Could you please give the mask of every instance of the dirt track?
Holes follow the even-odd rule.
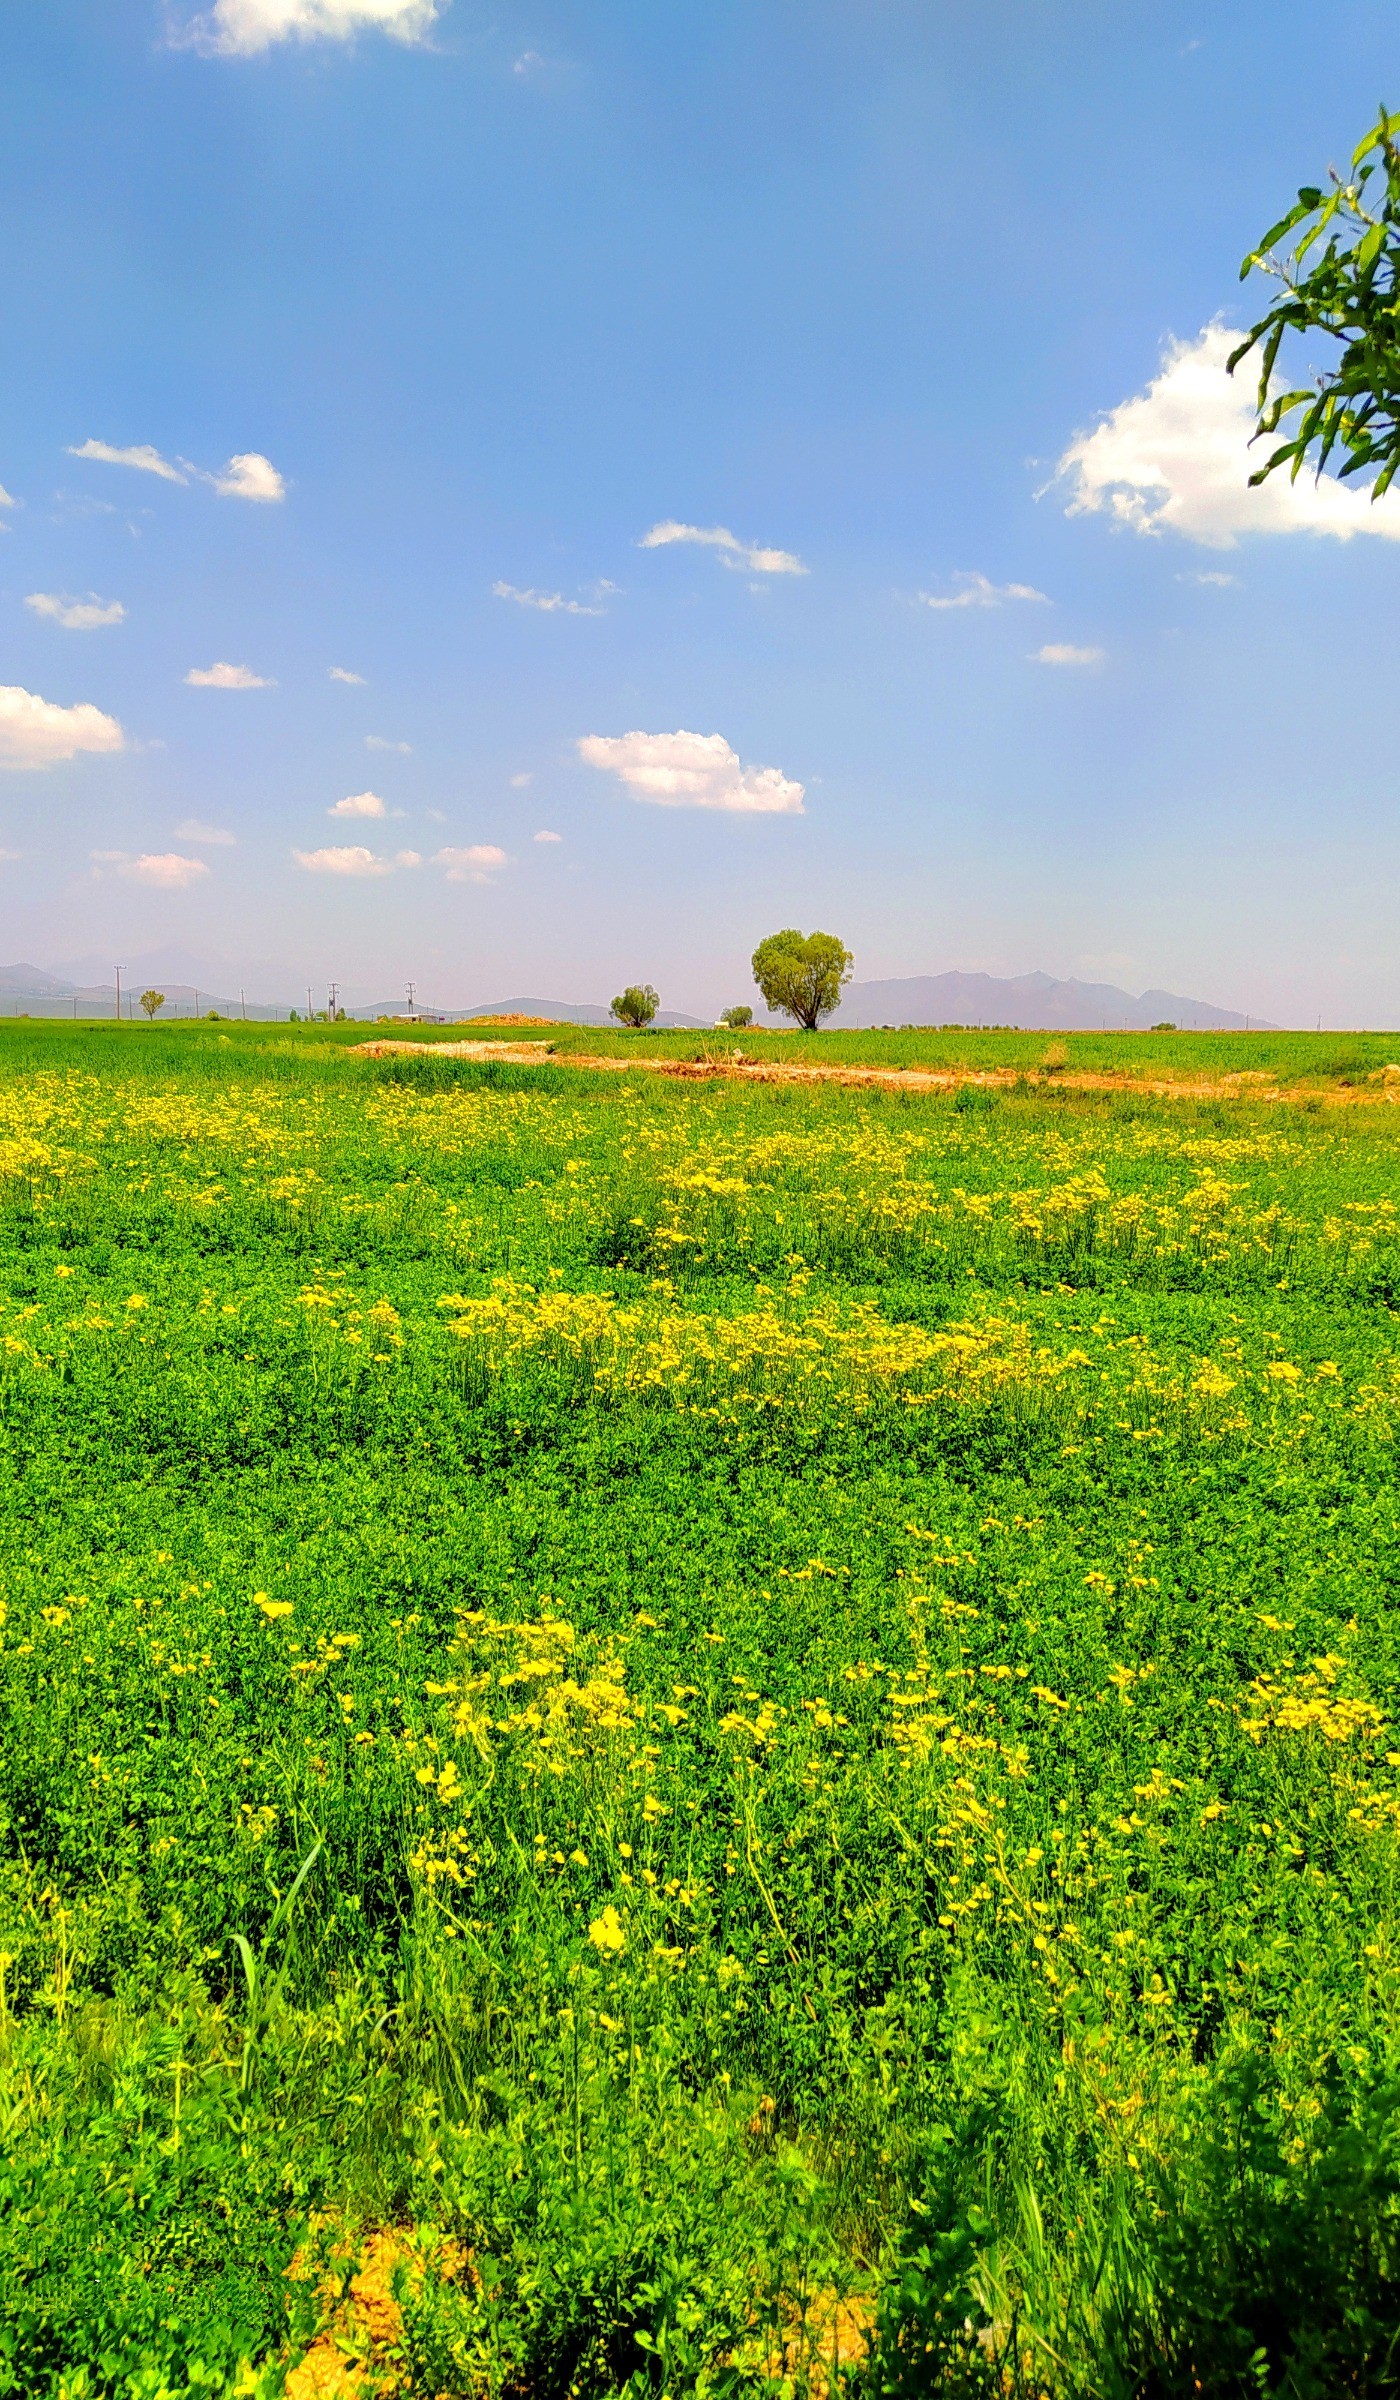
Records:
[[[1250,1100],[1277,1104],[1312,1099],[1329,1106],[1400,1102],[1400,1067],[1388,1068],[1364,1084],[1283,1088],[1269,1082],[1263,1070],[1244,1070],[1213,1079],[1091,1071],[1048,1073],[1040,1069],[908,1068],[753,1060],[736,1052],[689,1060],[641,1054],[625,1057],[556,1050],[552,1043],[472,1040],[431,1044],[415,1040],[385,1039],[356,1045],[354,1054],[372,1057],[423,1054],[535,1066],[548,1065],[607,1073],[643,1072],[689,1081],[735,1080],[761,1084],[825,1084],[916,1091],[950,1090],[969,1085],[995,1091],[1013,1090],[1018,1086],[1081,1092],[1136,1093],[1169,1100]]]

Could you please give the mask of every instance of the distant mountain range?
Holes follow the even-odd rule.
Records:
[[[941,975],[849,984],[834,1023],[842,1027],[867,1027],[891,1024],[997,1026],[1050,1031],[1145,1030],[1165,1021],[1184,1029],[1278,1031],[1261,1018],[1244,1016],[1209,1003],[1156,989],[1136,996],[1111,985],[1056,979],[1040,972],[1012,978],[953,972]]]
[[[1156,989],[1135,996],[1113,985],[1056,979],[1040,972],[1012,978],[952,972],[943,975],[851,983],[832,1023],[841,1028],[911,1025],[1005,1026],[1040,1031],[1145,1030],[1165,1021],[1183,1029],[1275,1031],[1275,1025],[1198,1000]],[[87,979],[94,962],[83,960],[72,980],[24,962],[0,969],[0,1015],[107,1017],[115,1015],[115,978]],[[232,998],[189,982],[160,976],[155,960],[136,961],[122,976],[123,1015],[139,1014],[139,994],[150,983],[165,994],[163,1018],[209,1013],[262,1021],[286,1019],[294,1002]],[[612,1021],[604,1005],[515,997],[464,1008],[420,1006],[419,1016],[457,1021],[488,1015],[524,1015],[601,1028]],[[406,1014],[402,998],[359,1005],[347,1011],[358,1022]],[[662,1009],[655,1020],[658,1028],[703,1030],[712,1020]],[[758,1009],[759,1023],[781,1023]]]

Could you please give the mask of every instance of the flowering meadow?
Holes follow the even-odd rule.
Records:
[[[420,2400],[662,2394],[1336,2395],[1400,2390],[1400,1515],[1400,1122],[1385,1082],[1264,1102],[1014,1084],[910,1093],[362,1056],[329,1030],[206,1026],[0,1030],[0,2393],[83,2400],[388,2390]],[[386,2306],[355,2307],[356,2271],[393,2236]]]

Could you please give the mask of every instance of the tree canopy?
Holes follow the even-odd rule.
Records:
[[[753,976],[767,1006],[793,1017],[804,1029],[811,1030],[838,1006],[842,987],[849,979],[855,961],[836,935],[818,931],[805,936],[793,927],[769,936],[760,942],[752,958]]]
[[[1400,466],[1400,153],[1396,141],[1400,118],[1382,110],[1377,123],[1357,146],[1346,181],[1333,170],[1329,188],[1302,186],[1294,204],[1242,263],[1241,279],[1257,269],[1275,277],[1283,287],[1277,299],[1229,358],[1230,370],[1259,347],[1258,438],[1287,433],[1250,480],[1255,486],[1286,464],[1295,479],[1309,458],[1320,473],[1340,451],[1339,478],[1374,470],[1373,499],[1384,494]],[[1271,394],[1270,386],[1283,337],[1288,332],[1324,332],[1342,346],[1339,354],[1313,385]],[[1279,256],[1277,245],[1297,235],[1287,255]]]
[[[628,986],[611,1003],[611,1014],[622,1024],[638,1031],[650,1024],[656,1015],[659,1004],[658,994],[652,986]]]
[[[140,1004],[148,1019],[152,1020],[157,1012],[165,1003],[165,995],[153,989],[146,989],[140,996]]]

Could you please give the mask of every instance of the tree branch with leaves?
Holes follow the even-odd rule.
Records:
[[[1279,297],[1229,357],[1230,372],[1256,347],[1260,352],[1256,440],[1287,434],[1249,481],[1256,486],[1285,465],[1295,481],[1307,461],[1321,474],[1339,453],[1338,479],[1373,472],[1372,500],[1384,495],[1400,467],[1400,147],[1400,118],[1382,110],[1377,123],[1356,148],[1346,180],[1332,170],[1329,188],[1302,187],[1294,204],[1242,263],[1241,281],[1257,270],[1275,277],[1282,287]],[[1284,335],[1323,332],[1342,346],[1339,358],[1309,386],[1273,393],[1270,388]],[[1293,234],[1298,237],[1285,255],[1278,248]]]

